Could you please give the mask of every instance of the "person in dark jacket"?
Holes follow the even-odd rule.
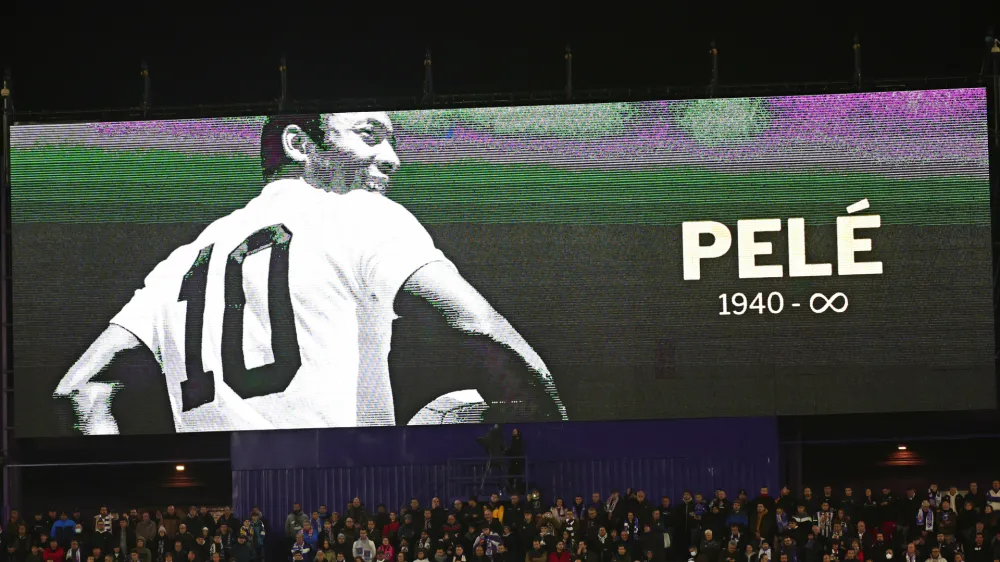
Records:
[[[339,533],[336,541],[332,546],[335,553],[342,554],[347,559],[353,560],[353,542],[349,543],[347,542],[345,533]]]
[[[237,542],[233,545],[231,553],[231,558],[233,562],[253,562],[256,558],[256,554],[253,548],[248,544],[246,535],[239,535],[237,538]]]
[[[542,548],[541,543],[537,538],[532,543],[532,547],[525,556],[525,562],[548,562],[548,552]],[[456,559],[457,557],[457,551],[456,553]]]
[[[179,539],[173,542],[173,547],[170,551],[172,557],[175,562],[185,562],[187,559],[187,551],[182,540]]]
[[[165,555],[171,550],[172,542],[167,536],[167,529],[161,525],[158,529],[157,533],[154,537],[149,546],[154,558],[155,562],[164,562]]]
[[[56,539],[61,547],[64,549],[68,548],[70,541],[74,539],[76,522],[68,518],[67,512],[61,512],[59,518],[59,520],[53,523],[49,537]]]
[[[704,530],[704,538],[701,542],[695,558],[696,562],[713,562],[717,560],[721,552],[720,544],[714,538],[713,532],[710,530]]]
[[[182,522],[190,532],[194,532],[194,530],[198,529],[200,530],[202,526],[202,521],[195,506],[191,506],[187,515]],[[174,562],[180,562],[179,560]]]
[[[135,544],[136,536],[134,531],[128,525],[128,520],[123,518],[119,520],[119,527],[115,531],[113,539],[113,544],[120,547],[122,552],[129,553],[135,548]],[[111,550],[109,549],[105,549],[106,552]]]
[[[95,524],[95,530],[87,542],[86,548],[88,551],[94,548],[100,548],[102,552],[106,553],[111,552],[114,542],[114,537],[110,529],[105,528],[104,521],[99,518]]]
[[[24,562],[31,550],[32,541],[26,525],[22,523],[17,528],[17,532],[12,541],[8,543],[8,547],[13,546],[15,559],[19,562]]]
[[[42,562],[41,551],[37,544],[33,544],[24,562]],[[37,518],[40,519],[40,516]]]

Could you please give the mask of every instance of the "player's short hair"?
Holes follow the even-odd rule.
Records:
[[[262,127],[260,147],[262,175],[265,182],[273,181],[280,172],[283,167],[293,162],[285,152],[281,138],[284,131],[289,125],[298,125],[320,148],[325,146],[324,114],[283,114],[268,117]]]

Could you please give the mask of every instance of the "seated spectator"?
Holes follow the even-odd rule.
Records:
[[[86,557],[83,553],[77,540],[72,540],[70,543],[70,548],[66,551],[65,559],[70,562],[86,562]]]
[[[377,557],[381,560],[388,562],[391,562],[395,560],[395,550],[392,545],[389,537],[383,537],[381,541],[381,545],[378,546],[377,551]],[[443,553],[443,549],[440,548],[436,550],[441,550]]]
[[[254,562],[256,559],[256,553],[252,547],[248,543],[246,535],[242,534],[237,537],[237,541],[233,546],[230,555],[232,562]]]
[[[54,538],[49,541],[49,546],[42,552],[42,560],[45,562],[63,562],[66,557],[66,553],[64,549],[59,546],[59,541]]]
[[[558,541],[554,551],[549,553],[548,562],[570,562],[570,555],[568,551],[566,551],[566,544],[562,541]]]
[[[145,546],[145,539],[139,536],[136,540],[136,547],[132,552],[137,555],[137,562],[152,562],[152,554],[150,550]]]
[[[612,558],[612,562],[632,562],[631,555],[627,551],[625,544],[619,544],[617,548],[617,552],[615,552]],[[530,560],[526,562],[534,562]]]
[[[293,560],[305,562],[311,562],[312,558],[312,552],[310,546],[305,541],[301,531],[296,534],[295,542],[292,545],[290,553]],[[198,540],[202,540],[200,536]]]

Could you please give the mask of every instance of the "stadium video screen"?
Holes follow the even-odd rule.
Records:
[[[328,114],[166,121],[17,125],[12,130],[12,195],[16,417],[19,436],[217,431],[536,420],[560,421],[954,410],[996,407],[986,108],[983,88],[839,95]]]

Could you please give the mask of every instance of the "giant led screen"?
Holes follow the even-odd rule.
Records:
[[[12,130],[12,250],[14,293],[15,412],[19,436],[220,431],[506,421],[559,421],[846,413],[992,408],[995,397],[986,99],[983,88],[838,95],[273,116],[165,121],[19,125]]]

